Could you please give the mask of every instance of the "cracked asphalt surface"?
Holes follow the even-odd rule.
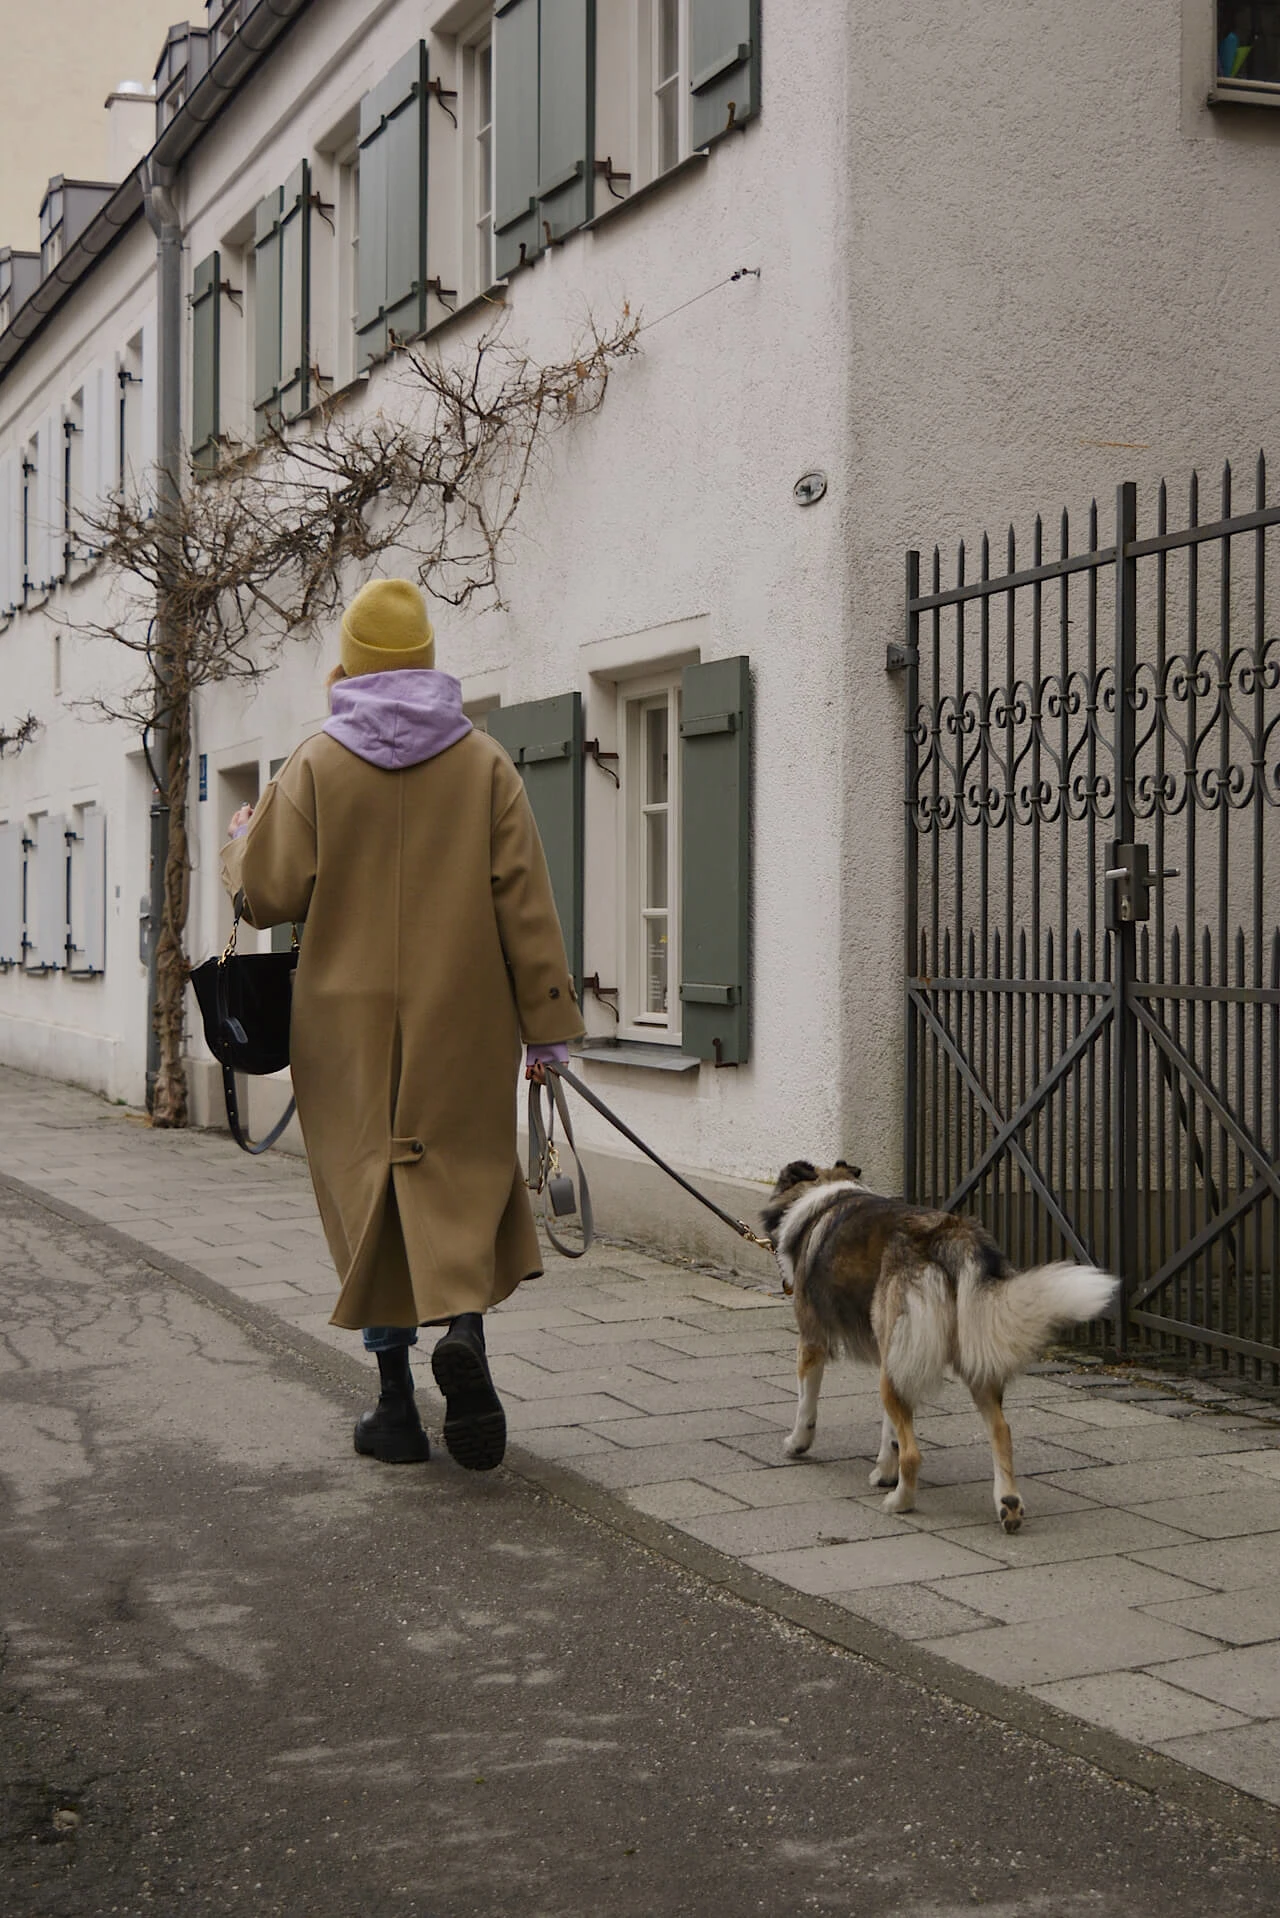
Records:
[[[364,1401],[326,1371],[89,1231],[0,1186],[0,1909],[6,1918],[132,1918],[132,1914],[300,1918],[641,1918],[856,1911],[860,1918],[942,1918],[979,1909],[995,1918],[1163,1918],[1194,1898],[1218,1917],[1276,1912],[1280,1888],[1276,1855],[747,1605],[508,1473],[465,1475],[441,1453],[424,1467],[382,1468],[353,1454],[349,1424]]]

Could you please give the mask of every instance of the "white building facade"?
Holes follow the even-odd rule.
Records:
[[[165,43],[153,155],[27,276],[0,335],[0,732],[34,715],[36,736],[0,759],[0,1058],[140,1104],[145,1094],[153,788],[140,740],[83,704],[126,683],[134,663],[82,637],[116,590],[76,532],[76,508],[155,462],[159,395],[156,240],[143,210],[145,180],[161,166],[182,227],[182,432],[206,465],[253,447],[264,419],[304,436],[317,401],[388,413],[407,404],[395,344],[416,338],[465,359],[500,309],[506,338],[547,362],[564,357],[589,320],[641,317],[640,353],[614,371],[602,410],[556,437],[501,562],[502,611],[436,614],[438,661],[521,764],[544,831],[591,1037],[580,1070],[665,1155],[744,1208],[787,1157],[847,1155],[884,1188],[900,1178],[903,693],[884,660],[902,628],[903,551],[1171,474],[1277,444],[1268,295],[1280,247],[1261,215],[1279,155],[1280,5],[1139,1],[1120,28],[1104,4],[913,8],[901,39],[878,10],[834,0],[457,0],[210,1],[209,17]],[[199,960],[228,930],[216,858],[228,818],[323,719],[332,646],[296,644],[252,692],[229,684],[200,696],[191,812],[195,867],[188,949]],[[604,1226],[726,1261],[734,1246],[584,1113]],[[216,1086],[191,1009],[196,1117],[217,1121]],[[1252,51],[1235,73],[1218,76],[1227,32]]]

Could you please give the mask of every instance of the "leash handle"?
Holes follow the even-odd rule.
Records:
[[[583,1256],[594,1240],[594,1218],[588,1183],[576,1146],[570,1117],[563,1090],[555,1076],[548,1076],[544,1082],[548,1098],[548,1120],[543,1121],[541,1095],[544,1088],[537,1080],[530,1080],[528,1101],[529,1167],[528,1186],[542,1197],[541,1213],[543,1226],[552,1245],[564,1256],[575,1259]],[[557,1111],[563,1125],[565,1141],[573,1155],[577,1174],[578,1206],[582,1235],[581,1246],[572,1246],[559,1239],[552,1223],[550,1183],[558,1174],[559,1163],[554,1134]],[[556,1067],[549,1065],[543,1068],[548,1075],[555,1075]]]
[[[774,1256],[774,1248],[771,1242],[757,1233],[752,1228],[723,1209],[694,1186],[665,1161],[617,1116],[590,1088],[565,1066],[549,1063],[545,1068],[547,1073],[569,1085],[621,1134],[644,1154],[672,1180],[743,1239]],[[567,1136],[572,1146],[572,1139],[562,1095],[557,1085],[555,1089],[558,1104],[565,1119]]]

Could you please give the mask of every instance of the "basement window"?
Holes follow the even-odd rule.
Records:
[[[1280,105],[1280,0],[1217,0],[1214,98],[1268,98]]]

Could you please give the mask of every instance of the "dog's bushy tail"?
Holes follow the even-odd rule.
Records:
[[[1035,1360],[1055,1330],[1105,1314],[1114,1302],[1119,1281],[1097,1268],[1064,1262],[1042,1265],[997,1281],[967,1276],[960,1289],[957,1331],[961,1374],[969,1384],[1002,1382]]]

